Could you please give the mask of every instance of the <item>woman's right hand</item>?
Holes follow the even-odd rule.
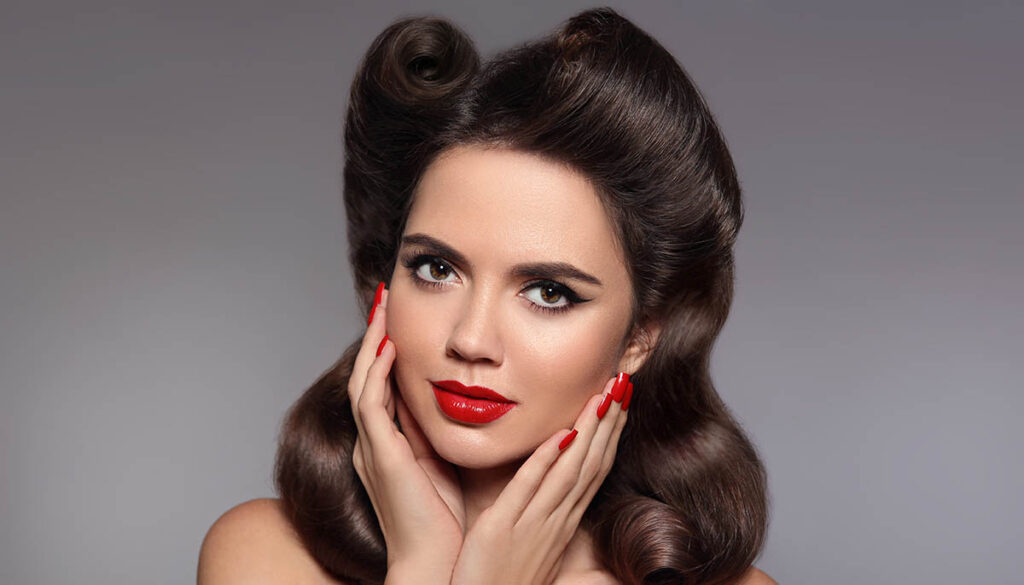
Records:
[[[429,582],[435,574],[439,582],[447,583],[460,551],[465,523],[465,513],[458,479],[453,467],[436,453],[397,392],[392,387],[390,373],[397,352],[394,343],[386,338],[386,309],[388,290],[382,290],[380,302],[374,310],[349,380],[348,391],[358,434],[352,457],[353,464],[370,497],[386,542],[388,572],[416,574],[419,582]],[[402,430],[393,422],[397,411]]]

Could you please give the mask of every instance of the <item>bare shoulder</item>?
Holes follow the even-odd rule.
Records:
[[[323,585],[339,585],[316,563],[303,546],[299,537],[284,514],[277,499],[261,498],[248,501],[231,508],[219,517],[209,529],[202,544],[198,565],[198,585],[232,585],[236,584],[271,585],[290,583],[305,583]]]
[[[589,570],[562,576],[553,585],[621,585],[610,572],[600,570]],[[736,585],[778,585],[778,583],[767,574],[755,567],[751,567]]]
[[[552,585],[622,585],[609,571],[594,569],[559,575]]]
[[[778,585],[778,583],[766,573],[755,567],[751,567],[743,576],[737,585]]]

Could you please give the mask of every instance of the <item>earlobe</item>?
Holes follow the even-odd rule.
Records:
[[[631,339],[620,361],[619,370],[632,375],[644,364],[656,345],[660,334],[661,327],[660,323],[653,322],[635,328]]]

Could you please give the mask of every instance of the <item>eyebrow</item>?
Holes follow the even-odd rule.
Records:
[[[603,283],[596,277],[579,269],[570,263],[564,262],[535,262],[533,263],[522,263],[514,265],[509,273],[513,276],[523,278],[573,279],[603,287]],[[462,266],[472,267],[464,255],[443,241],[423,233],[417,233],[402,237],[402,245],[417,245],[427,248],[430,252],[444,257]]]

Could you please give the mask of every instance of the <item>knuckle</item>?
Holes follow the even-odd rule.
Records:
[[[361,417],[364,421],[367,419],[367,415],[371,413],[371,408],[369,402],[366,400],[361,398],[357,403],[357,410]]]
[[[581,471],[581,475],[584,477],[593,477],[601,470],[601,462],[596,458],[591,457],[584,461]]]
[[[616,439],[626,424],[628,417],[628,413],[623,413],[623,415],[617,420],[614,428],[615,432]]]
[[[387,365],[383,362],[383,356],[376,357],[368,369],[364,381],[364,386],[373,380],[383,377],[383,373]]]
[[[558,478],[557,483],[558,488],[562,491],[568,491],[577,483],[577,479],[578,478],[566,475]]]
[[[555,527],[562,527],[566,526],[567,522],[568,511],[564,507],[560,507],[552,512],[547,520]]]
[[[575,527],[581,520],[584,513],[586,509],[586,506],[576,506],[569,514],[566,520],[568,524]]]

